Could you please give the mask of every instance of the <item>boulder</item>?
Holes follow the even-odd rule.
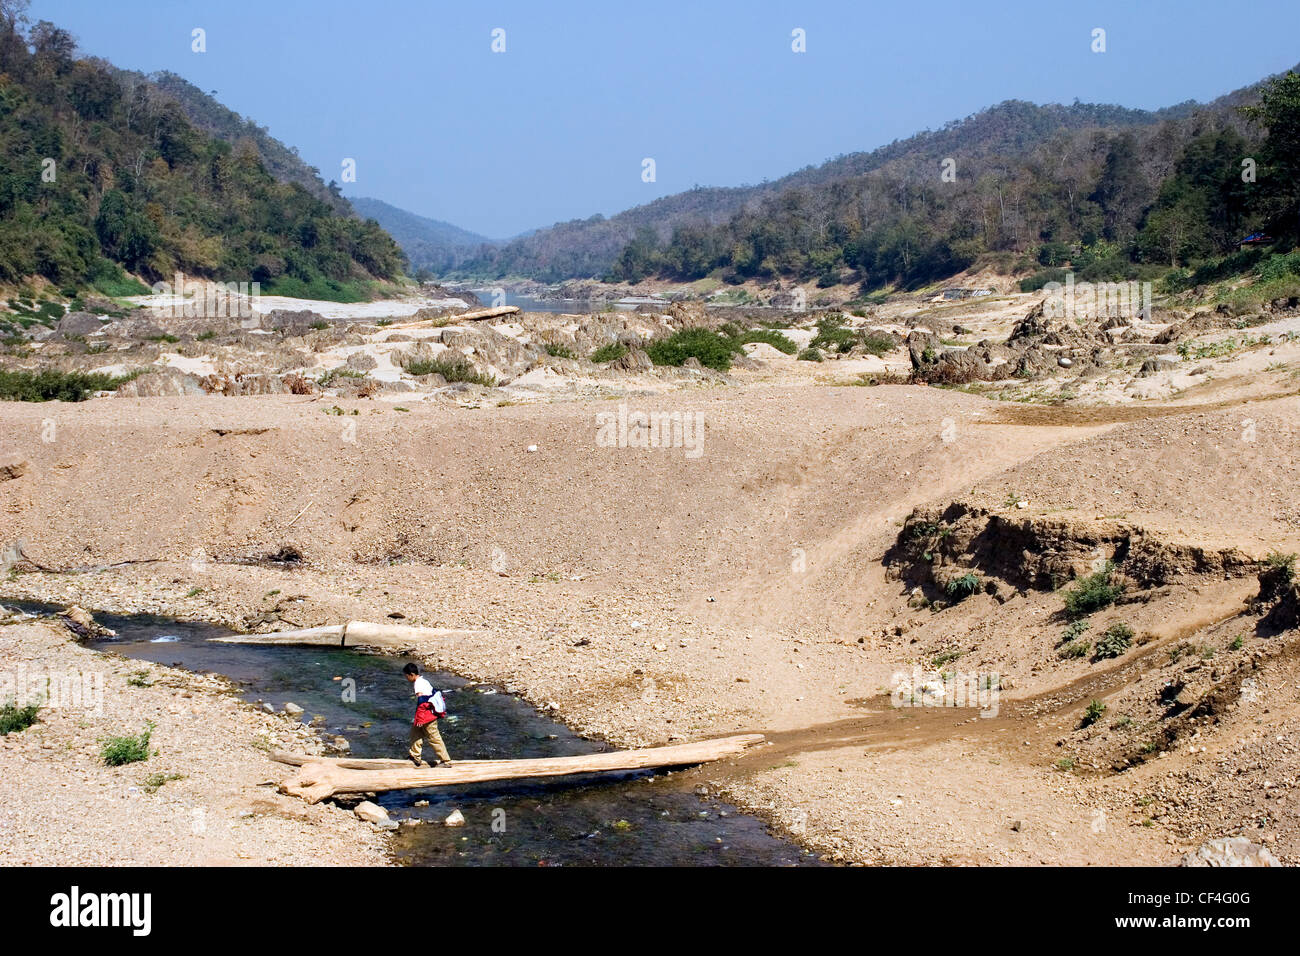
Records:
[[[653,363],[646,352],[640,348],[632,348],[624,355],[610,364],[615,367],[629,371],[646,371],[653,368]]]
[[[199,378],[193,375],[172,367],[160,367],[136,378],[120,386],[114,394],[118,397],[175,397],[204,394]]]
[[[2,454],[0,458],[0,482],[16,479],[28,473],[30,467],[28,461],[15,454]]]
[[[371,354],[364,352],[356,352],[349,355],[346,360],[346,366],[350,369],[358,371],[369,371],[376,368],[378,365],[377,359]]]
[[[1143,363],[1138,373],[1138,377],[1149,377],[1163,371],[1171,369],[1175,367],[1176,363],[1170,360],[1158,357],[1152,357],[1146,359]]]
[[[1283,865],[1266,847],[1253,843],[1245,837],[1233,837],[1212,840],[1182,857],[1179,865],[1191,867],[1254,867],[1258,866],[1275,867]]]
[[[464,826],[466,821],[462,813],[459,809],[455,809],[444,819],[444,825],[451,827],[457,827]]]
[[[381,825],[393,822],[386,810],[378,805],[370,801],[363,801],[356,806],[353,812],[359,819],[372,824]]]
[[[96,332],[104,325],[97,316],[88,312],[71,312],[64,316],[56,325],[56,331],[58,335],[66,339],[81,338]]]

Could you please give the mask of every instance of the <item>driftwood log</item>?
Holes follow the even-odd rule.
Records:
[[[427,319],[419,319],[391,324],[385,328],[389,331],[406,328],[417,328],[430,322],[445,322],[480,321],[519,313],[521,309],[517,306],[491,307]]]
[[[443,767],[416,768],[406,761],[315,758],[306,755],[275,753],[273,759],[300,766],[299,772],[279,785],[280,792],[301,797],[312,805],[333,795],[429,788],[492,781],[691,765],[733,756],[764,740],[763,734],[750,734],[669,746],[562,757],[509,760],[462,760]]]
[[[209,640],[223,643],[281,645],[310,645],[344,647],[367,647],[385,649],[400,649],[413,647],[423,642],[434,641],[452,636],[473,636],[476,632],[461,629],[420,627],[392,624],[382,624],[360,621],[351,621],[344,624],[324,626],[263,634],[236,634]]]

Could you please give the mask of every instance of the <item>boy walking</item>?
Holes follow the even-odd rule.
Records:
[[[414,663],[408,663],[403,670],[405,677],[412,685],[417,704],[410,735],[409,758],[416,767],[420,767],[423,744],[427,741],[437,756],[438,764],[449,764],[451,759],[437,726],[437,720],[447,714],[441,693],[434,690],[428,680],[421,676],[419,666]]]

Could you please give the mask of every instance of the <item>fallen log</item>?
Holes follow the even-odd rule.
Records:
[[[521,309],[517,306],[500,306],[468,311],[449,315],[390,324],[385,328],[389,331],[407,328],[417,328],[430,322],[444,323],[467,321],[480,321],[519,313]]]
[[[344,624],[259,634],[238,634],[208,639],[219,643],[282,645],[298,645],[400,649],[453,636],[460,637],[473,636],[475,632],[462,629],[420,627],[359,621],[350,621]]]
[[[279,784],[279,792],[301,797],[311,804],[334,795],[430,788],[502,780],[560,776],[599,772],[635,770],[705,763],[741,753],[747,747],[764,741],[763,734],[750,734],[669,746],[562,757],[509,760],[474,760],[454,761],[448,766],[418,769],[410,765],[387,769],[360,769],[344,766],[343,762],[298,755],[280,755],[302,759],[299,773]],[[346,763],[362,763],[358,759]]]

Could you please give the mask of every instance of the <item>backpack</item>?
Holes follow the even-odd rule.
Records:
[[[428,700],[431,709],[436,716],[441,719],[447,716],[447,712],[443,695],[440,690],[435,690],[433,694]]]

